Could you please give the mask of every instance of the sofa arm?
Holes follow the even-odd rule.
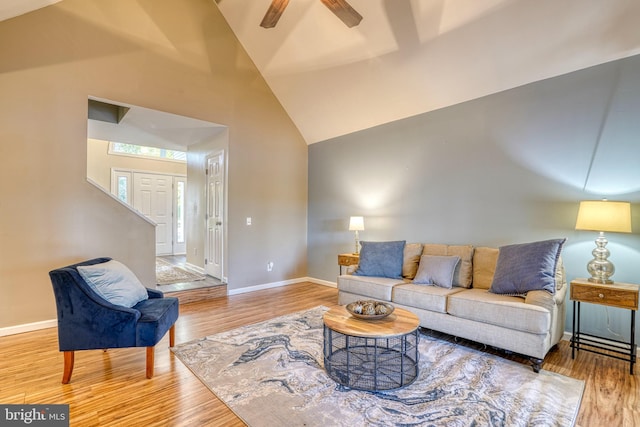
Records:
[[[564,286],[560,289],[556,291],[555,295],[553,295],[554,300],[557,306],[558,305],[563,305],[565,301],[568,288],[568,287],[565,280],[565,286]]]
[[[558,290],[557,290],[555,294],[552,294],[547,291],[541,290],[529,291],[525,298],[525,303],[539,306],[545,308],[551,312],[553,312],[554,305],[555,306],[563,305],[565,300],[566,292],[567,287],[566,286]]]
[[[530,291],[526,294],[525,301],[526,304],[531,304],[539,306],[546,309],[551,313],[555,304],[556,306],[554,295],[547,291],[541,290],[536,290],[534,291]]]

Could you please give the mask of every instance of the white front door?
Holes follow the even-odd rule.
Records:
[[[135,172],[133,178],[133,207],[156,223],[156,255],[163,255],[172,254],[173,250],[173,225],[172,210],[173,190],[172,192],[173,177],[169,175],[161,175],[141,173]]]
[[[207,159],[207,198],[206,227],[207,233],[206,238],[205,271],[207,274],[219,279],[223,280],[223,263],[224,211],[224,179],[225,175],[224,154],[224,150],[216,153]]]

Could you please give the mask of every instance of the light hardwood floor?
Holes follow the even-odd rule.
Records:
[[[61,384],[63,359],[57,348],[57,329],[48,329],[0,338],[0,404],[23,404],[69,403],[72,426],[205,426],[240,426],[244,424],[199,381],[168,349],[168,335],[156,346],[155,375],[151,380],[145,379],[145,350],[141,348],[77,352],[74,371],[69,385]],[[176,345],[181,343],[277,316],[322,305],[331,307],[337,304],[337,289],[309,283],[302,283],[278,288],[181,305],[180,317],[176,325]],[[542,368],[586,381],[586,387],[577,422],[578,426],[640,426],[638,373],[629,376],[627,363],[582,351],[574,361],[567,342],[563,341],[545,360]],[[460,344],[481,348],[473,343],[463,342]],[[504,356],[517,360],[518,356]]]

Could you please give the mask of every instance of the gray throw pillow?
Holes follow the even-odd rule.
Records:
[[[402,270],[405,241],[374,242],[362,241],[358,269],[352,274],[362,276],[380,277],[393,278],[402,278]]]
[[[490,292],[498,294],[517,295],[523,295],[532,290],[545,290],[555,295],[555,276],[557,262],[566,239],[562,238],[529,243],[504,246],[499,248],[499,253],[495,272],[491,286]]]
[[[455,269],[460,261],[460,257],[456,256],[423,255],[420,260],[418,271],[413,281],[416,284],[430,284],[445,288],[452,288]]]

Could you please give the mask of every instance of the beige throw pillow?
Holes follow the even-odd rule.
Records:
[[[458,256],[460,259],[455,271],[453,281],[453,286],[469,288],[471,287],[473,275],[473,265],[472,263],[474,251],[474,247],[471,245],[457,245],[435,244],[425,244],[422,253],[424,255],[453,256]]]
[[[423,248],[421,243],[410,243],[405,245],[402,272],[403,277],[406,279],[412,280],[415,276],[417,272]]]
[[[499,248],[481,247],[476,247],[474,252],[473,261],[473,288],[482,289],[490,289],[493,279],[499,253]]]

